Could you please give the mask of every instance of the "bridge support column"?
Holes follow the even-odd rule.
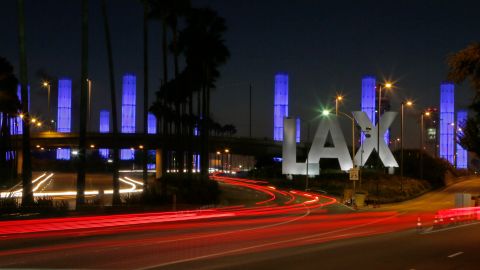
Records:
[[[23,164],[23,154],[22,150],[18,150],[16,153],[17,169],[17,174],[20,175],[22,174]]]
[[[162,153],[162,149],[156,149],[156,167],[155,165],[156,173],[156,179],[158,179],[162,177],[163,166]]]

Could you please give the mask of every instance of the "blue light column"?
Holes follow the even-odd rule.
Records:
[[[71,132],[71,114],[72,106],[71,108],[72,98],[72,81],[67,78],[63,78],[58,80],[58,102],[57,125],[57,132],[63,133],[67,133]],[[57,149],[56,154],[56,158],[60,160],[70,160],[70,149]]]
[[[369,75],[362,77],[362,89],[361,106],[361,110],[366,113],[371,122],[374,123],[376,122],[376,92],[375,88],[376,82],[376,78],[373,76]],[[362,132],[361,141],[363,142],[364,138],[364,134]]]
[[[467,169],[468,167],[468,154],[467,150],[463,148],[458,142],[456,146],[457,150],[457,154],[456,163],[457,168],[463,169]],[[457,112],[457,136],[455,137],[459,138],[463,136],[463,129],[467,120],[468,116],[468,112],[465,110],[461,110]]]
[[[440,153],[440,157],[445,159],[454,165],[454,151],[455,147],[454,134],[455,123],[454,114],[454,87],[453,83],[447,82],[442,82],[440,88]]]
[[[147,131],[148,134],[156,134],[157,132],[156,118],[154,114],[150,113],[148,113],[147,124],[148,124]]]
[[[300,118],[296,118],[296,142],[299,143],[300,141],[300,134],[301,124],[300,120],[301,122]]]
[[[275,75],[274,104],[274,137],[273,135],[275,141],[283,141],[283,122],[284,118],[288,116],[288,74],[284,73],[278,73]]]
[[[23,134],[23,130],[22,119],[18,116],[11,120],[10,125],[10,134],[12,135]],[[20,102],[22,101],[21,94],[21,86],[22,85],[18,84],[17,89],[17,95]],[[30,98],[30,86],[27,87],[28,97],[28,109],[30,112],[30,105],[31,107]]]
[[[147,127],[147,133],[150,134],[156,134],[157,132],[157,123],[155,115],[151,113],[148,113],[147,122],[148,126]],[[156,164],[154,163],[147,163],[147,169],[151,170],[156,168]],[[155,157],[156,153],[156,150],[148,150],[148,156],[151,157]]]
[[[122,102],[122,120],[121,133],[135,133],[135,126],[136,94],[136,75],[127,73],[123,77]],[[130,160],[134,159],[134,151],[127,149],[121,149],[120,156],[121,160]]]
[[[110,131],[110,114],[108,110],[102,110],[100,111],[99,132],[102,133],[109,133]],[[101,156],[106,159],[108,159],[110,153],[109,150],[110,149],[102,148],[100,149],[99,150],[100,156]]]

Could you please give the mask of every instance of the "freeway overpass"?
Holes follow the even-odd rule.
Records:
[[[115,144],[122,148],[138,148],[139,145],[143,145],[147,149],[161,149],[167,146],[175,146],[187,142],[187,138],[181,138],[174,136],[166,136],[155,134],[146,134],[148,135],[133,133],[129,134],[125,133],[118,134],[116,141],[112,140],[112,134],[108,133],[87,133],[87,145],[95,145],[95,148],[113,148]],[[228,137],[222,136],[210,136],[210,152],[215,152],[222,149],[228,148],[233,153],[241,155],[248,155],[257,156],[268,155],[281,156],[282,152],[282,143],[265,138]],[[47,132],[32,133],[30,141],[32,149],[39,145],[45,149],[66,148],[78,148],[79,137],[78,133],[62,133],[49,131]],[[17,135],[13,137],[13,145],[15,149],[20,149],[22,145],[21,136]],[[305,143],[299,143],[297,149],[298,155],[303,155],[305,150]],[[194,142],[194,150],[199,151],[200,141],[199,137],[195,137]]]

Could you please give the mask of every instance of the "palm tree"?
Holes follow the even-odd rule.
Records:
[[[145,0],[149,2],[151,7],[150,14],[151,18],[160,20],[162,23],[162,41],[163,63],[163,81],[161,92],[160,90],[162,106],[165,107],[174,107],[176,116],[173,120],[175,127],[174,131],[177,139],[182,137],[181,114],[181,104],[184,103],[182,99],[178,94],[181,90],[177,87],[179,83],[168,84],[168,38],[167,40],[168,27],[172,30],[173,39],[170,48],[174,58],[174,74],[176,79],[179,75],[179,68],[178,57],[180,53],[178,42],[178,21],[179,17],[185,15],[190,8],[191,0]],[[183,155],[184,146],[183,143],[177,143],[177,151],[175,151],[180,165],[180,171],[183,172]],[[169,134],[172,129],[169,127],[170,124],[163,119],[163,129],[164,135]],[[166,148],[164,152],[166,154],[168,150]]]
[[[85,181],[86,159],[86,139],[87,117],[87,112],[88,86],[87,82],[88,76],[88,0],[82,0],[81,21],[81,81],[80,104],[80,112],[79,135],[79,163],[77,175],[77,190],[76,205],[77,209],[85,204]]]
[[[11,168],[16,166],[9,166],[7,159],[7,154],[11,151],[10,130],[11,119],[16,115],[17,115],[21,108],[19,99],[16,92],[17,90],[18,80],[13,73],[13,66],[4,58],[0,56],[0,130],[0,180],[9,180],[13,175]]]
[[[187,18],[187,27],[182,33],[182,39],[180,42],[184,48],[187,65],[192,68],[194,74],[199,74],[201,81],[201,93],[198,94],[202,101],[201,108],[201,135],[202,139],[201,148],[201,172],[205,177],[208,173],[208,142],[210,107],[210,93],[211,89],[215,88],[215,82],[219,75],[218,67],[226,62],[230,55],[227,47],[225,46],[223,36],[226,30],[225,20],[216,14],[216,12],[208,8],[202,8],[200,9],[192,9]]]
[[[149,80],[148,75],[149,75],[148,66],[148,21],[150,10],[149,4],[147,0],[142,0],[144,14],[143,12],[143,51],[144,87],[144,91],[143,95],[144,99],[144,102],[143,111],[144,109],[143,122],[144,127],[143,132],[146,137],[148,133],[148,84]],[[144,196],[147,192],[148,184],[148,173],[147,169],[148,157],[148,150],[146,146],[142,152],[142,176],[144,185],[143,186],[143,192]]]
[[[109,75],[110,87],[110,93],[112,116],[112,139],[114,143],[113,148],[113,161],[112,165],[113,169],[113,191],[112,204],[115,205],[120,204],[121,200],[119,191],[120,187],[119,180],[119,148],[117,144],[116,145],[118,134],[118,124],[117,113],[116,96],[115,81],[114,72],[113,57],[110,32],[107,13],[107,9],[106,0],[102,0],[102,14],[105,34],[106,44],[108,59]]]
[[[28,92],[27,87],[28,83],[27,74],[26,51],[25,44],[25,23],[24,4],[24,0],[18,0],[18,33],[19,47],[20,69],[21,98],[22,100],[22,109],[24,116],[22,142],[22,154],[23,158],[22,173],[22,187],[23,191],[22,196],[22,206],[31,206],[34,202],[33,198],[32,183],[31,158],[30,151],[30,135],[29,122],[30,120],[28,108]]]

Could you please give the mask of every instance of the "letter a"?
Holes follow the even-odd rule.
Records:
[[[334,158],[338,159],[342,171],[346,171],[352,168],[353,166],[352,162],[342,131],[338,122],[337,116],[332,115],[327,117],[323,117],[320,123],[316,132],[312,146],[308,155],[309,162],[319,162],[321,158]],[[332,138],[334,147],[325,147],[329,132]]]

